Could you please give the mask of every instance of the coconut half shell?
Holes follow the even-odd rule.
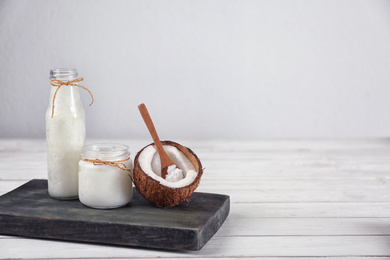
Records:
[[[198,187],[203,171],[202,166],[200,160],[192,150],[177,143],[170,141],[162,141],[162,145],[168,145],[176,147],[180,151],[189,159],[194,166],[197,173],[197,175],[193,181],[188,185],[182,187],[176,188],[170,187],[160,184],[160,182],[154,179],[144,172],[142,169],[138,159],[143,150],[147,147],[155,144],[153,143],[146,146],[140,151],[137,154],[134,160],[134,180],[135,186],[139,193],[146,199],[155,205],[159,207],[171,207],[176,205],[184,201],[188,201],[194,191]]]

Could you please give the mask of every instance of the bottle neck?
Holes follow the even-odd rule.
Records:
[[[79,88],[75,86],[61,86],[60,88],[52,86],[50,93],[49,103],[46,116],[51,118],[58,119],[64,116],[64,115],[74,117],[84,118],[84,110],[81,101],[79,93]],[[54,94],[58,88],[57,94]],[[54,101],[54,107],[53,104],[53,99]],[[54,100],[54,95],[56,96]]]
[[[49,79],[52,80],[60,80],[64,82],[70,81],[75,79],[78,77],[78,73],[76,69],[72,68],[58,68],[50,70],[50,75]]]
[[[80,101],[80,99],[79,88],[76,86],[68,86],[64,85],[62,86],[61,86],[56,95],[55,101],[56,103],[56,105],[64,100],[70,101],[72,102],[76,102]],[[51,86],[50,95],[51,102],[53,102],[54,95],[58,88],[57,86]]]

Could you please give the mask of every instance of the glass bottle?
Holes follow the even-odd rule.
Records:
[[[46,130],[48,174],[48,189],[49,195],[53,198],[63,200],[78,199],[78,163],[81,157],[82,148],[85,143],[85,115],[80,98],[78,86],[65,85],[59,86],[53,86],[52,82],[49,103],[46,113]],[[65,83],[77,79],[78,73],[76,69],[61,68],[50,70],[50,80],[58,80]]]
[[[114,144],[109,143],[105,144],[89,144],[84,147],[82,153],[82,158],[79,163],[79,196],[80,202],[89,207],[102,209],[115,208],[123,206],[129,203],[133,196],[132,175],[132,160],[131,162],[128,146],[120,144]]]

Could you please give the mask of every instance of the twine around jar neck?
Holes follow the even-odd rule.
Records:
[[[90,90],[85,87],[82,86],[77,84],[79,82],[83,81],[83,78],[81,77],[70,81],[66,81],[66,82],[56,79],[50,80],[50,84],[55,87],[57,87],[53,97],[52,112],[51,118],[53,118],[54,115],[55,101],[57,93],[61,86],[76,86],[88,91],[92,99],[92,101],[89,106],[90,106],[93,104],[94,100],[93,96]]]
[[[131,159],[130,158],[129,156],[127,159],[121,160],[116,161],[102,160],[95,158],[97,159],[91,159],[81,158],[82,161],[90,162],[94,164],[95,165],[106,165],[119,168],[120,169],[131,172],[131,169],[127,168],[127,167],[124,162],[125,162]]]

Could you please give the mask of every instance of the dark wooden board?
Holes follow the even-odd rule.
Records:
[[[148,202],[135,190],[132,201],[124,207],[115,209],[104,210],[88,208],[77,200],[67,201],[54,200],[47,194],[47,180],[33,180],[0,197],[0,234],[84,242],[85,242],[176,250],[200,250],[217,231],[228,216],[230,208],[230,201],[229,196],[225,195],[202,193],[194,192],[189,202],[184,202],[177,206],[170,208],[159,208]]]

